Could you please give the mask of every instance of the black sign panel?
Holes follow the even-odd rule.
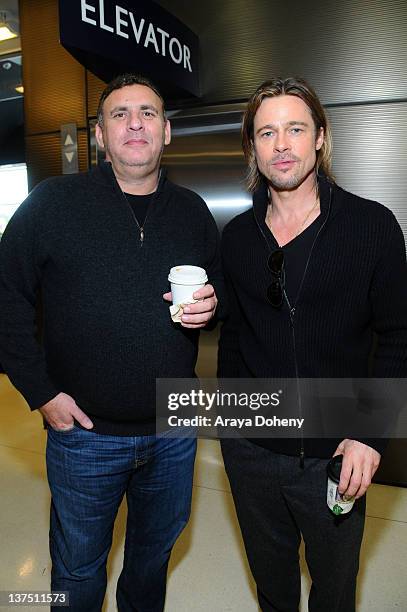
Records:
[[[60,30],[60,42],[77,60],[98,77],[107,82],[119,74],[128,71],[139,73],[151,78],[162,90],[167,97],[183,97],[190,94],[200,96],[198,67],[199,53],[199,38],[175,17],[153,2],[146,0],[59,0]]]

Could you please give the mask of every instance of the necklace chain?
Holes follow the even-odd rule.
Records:
[[[295,234],[291,239],[292,240],[296,238],[300,233],[303,229],[305,225],[312,213],[316,208],[318,203],[319,197],[318,199],[318,195],[312,207],[308,212],[301,224],[298,228]],[[274,231],[271,222],[270,217],[269,215],[268,222],[270,229],[274,236],[275,236],[275,232]],[[273,211],[273,207],[271,203],[271,208]]]

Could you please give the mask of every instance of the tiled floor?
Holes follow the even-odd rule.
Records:
[[[229,488],[224,474],[217,441],[201,440],[196,467],[192,518],[175,547],[170,566],[166,612],[254,612],[258,610],[254,589],[243,551]],[[0,485],[1,497],[0,548],[0,590],[39,590],[48,588],[50,569],[47,541],[49,495],[46,481],[44,459],[45,434],[38,413],[30,413],[21,397],[15,392],[4,375],[0,375]],[[358,600],[358,612],[386,612],[407,610],[407,582],[406,578],[407,552],[407,489],[375,485],[370,488],[368,496],[368,514],[362,552]],[[123,505],[116,523],[114,542],[109,561],[109,585],[104,612],[114,612],[114,590],[122,559],[125,512]],[[309,587],[309,579],[303,563],[303,602],[301,612],[306,610],[306,594]],[[205,351],[201,356],[201,364],[205,362]]]

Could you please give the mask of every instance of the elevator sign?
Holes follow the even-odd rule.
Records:
[[[139,73],[149,77],[159,85],[167,97],[182,97],[188,94],[199,96],[199,77],[198,73],[199,43],[197,36],[176,18],[154,2],[145,0],[59,0],[60,30],[61,44],[88,69],[103,80],[108,81],[118,74],[129,71]]]

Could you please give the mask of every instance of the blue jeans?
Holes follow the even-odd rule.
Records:
[[[163,612],[165,599],[167,567],[172,547],[188,520],[190,513],[193,472],[196,449],[196,437],[170,438],[165,435],[132,437],[102,435],[75,427],[67,432],[55,431],[49,427],[46,453],[48,478],[52,496],[50,534],[50,551],[52,560],[51,591],[69,591],[70,601],[69,609],[75,612],[101,612],[107,583],[106,562],[111,545],[114,522],[122,499],[126,493],[128,511],[123,568],[117,584],[117,602],[119,612]]]

